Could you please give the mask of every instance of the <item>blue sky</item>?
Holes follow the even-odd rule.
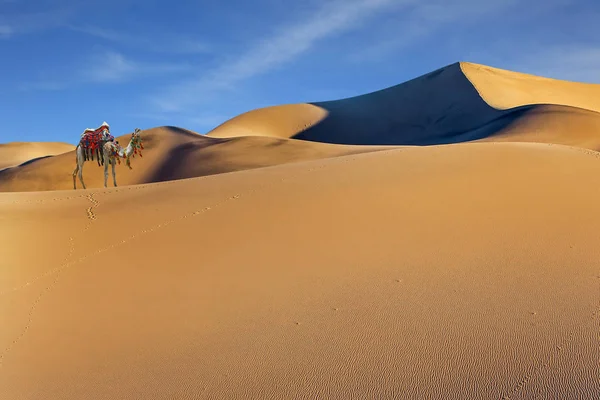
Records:
[[[233,0],[135,1],[131,0],[0,0],[0,143],[15,141],[61,141],[75,144],[82,130],[108,122],[114,135],[164,125],[174,125],[204,133],[237,114],[263,106],[286,103],[331,100],[366,93],[395,85],[456,61],[468,61],[561,79],[600,83],[600,4],[597,0],[579,1],[555,0],[500,0],[488,2],[477,0]]]

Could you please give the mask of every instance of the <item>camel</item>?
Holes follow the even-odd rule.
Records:
[[[101,162],[103,162],[102,147],[100,146],[97,147],[89,145],[97,141],[113,140],[114,139],[110,133],[110,128],[109,124],[105,120],[100,127],[96,129],[90,128],[85,129],[81,135],[80,142],[81,143],[85,144],[84,149],[84,161],[94,160],[94,154],[97,158],[98,166],[101,166]]]
[[[108,165],[110,164],[112,168],[113,183],[115,187],[117,186],[115,169],[117,161],[120,165],[120,158],[125,158],[127,166],[131,169],[130,158],[133,155],[138,154],[142,157],[141,151],[143,148],[142,140],[140,135],[141,129],[135,128],[127,147],[123,149],[117,142],[109,141],[103,142],[102,147],[103,162],[104,168],[104,187],[107,187],[108,173]],[[86,158],[84,154],[85,150],[79,143],[76,148],[76,166],[73,172],[73,181],[75,191],[76,189],[76,177],[78,176],[83,188],[87,189],[83,180],[83,175],[82,171]]]

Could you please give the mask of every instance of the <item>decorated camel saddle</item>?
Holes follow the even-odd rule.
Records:
[[[110,133],[110,127],[108,123],[104,122],[97,129],[89,128],[85,129],[81,136],[79,144],[84,151],[84,161],[93,160],[95,155],[98,161],[99,166],[103,161],[103,144],[109,141],[114,141],[114,137]]]

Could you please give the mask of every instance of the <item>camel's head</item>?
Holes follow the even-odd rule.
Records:
[[[140,135],[142,132],[143,131],[139,128],[135,128],[133,131],[133,133],[131,135],[131,140],[142,140]]]
[[[134,132],[132,134],[131,141],[134,148],[139,148],[143,149],[141,134],[141,130],[139,128],[135,128]]]
[[[131,140],[131,146],[133,151],[131,154],[134,158],[137,153],[141,158],[142,156],[142,151],[144,148],[142,142],[141,134],[141,130],[139,128],[135,128],[134,132],[132,133]],[[127,156],[127,158],[126,162],[129,168],[132,169],[130,163],[129,156]]]

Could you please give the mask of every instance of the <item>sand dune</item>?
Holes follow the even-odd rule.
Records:
[[[450,141],[455,134],[471,131],[504,114],[500,111],[494,110],[485,103],[471,84],[465,77],[458,64],[453,64],[423,76],[386,89],[355,97],[332,101],[269,107],[250,111],[226,122],[208,133],[209,137],[225,137],[245,135],[249,132],[271,136],[277,133],[281,136],[320,142],[366,145],[432,144]]]
[[[471,63],[461,63],[450,65],[393,87],[359,96],[334,101],[276,106],[252,110],[227,121],[207,134],[212,137],[231,137],[248,135],[281,136],[320,142],[348,144],[409,145],[426,145],[456,143],[487,138],[493,140],[496,134],[508,125],[519,124],[518,119],[523,116],[523,108],[544,104],[566,106],[561,115],[566,120],[579,117],[578,111],[574,110],[578,115],[573,117],[567,115],[569,109],[581,108],[596,112],[600,111],[600,85],[561,81],[508,71]],[[592,143],[592,149],[600,149],[597,143],[600,131],[586,131],[581,142],[573,141],[571,134],[564,137],[550,133],[552,140],[548,143],[571,144],[586,147],[587,143]],[[544,140],[545,135],[538,135],[539,140]]]
[[[0,144],[0,170],[21,164],[30,160],[42,157],[51,156],[67,152],[72,150],[76,147],[68,143],[46,142],[10,142],[12,143]]]
[[[123,164],[117,166],[117,185],[128,185],[188,178],[299,161],[381,150],[382,146],[343,146],[288,139],[257,137],[247,137],[223,139],[207,137],[188,130],[175,127],[161,127],[141,131],[145,149],[141,157],[132,158],[132,171]],[[0,192],[59,190],[73,189],[72,174],[75,167],[75,150],[57,156],[39,160],[20,167],[0,171]],[[84,164],[83,173],[87,188],[98,188],[104,186],[104,167],[99,167],[96,160]],[[122,146],[126,146],[130,137],[130,133],[117,138]],[[109,166],[109,183],[112,187],[112,174]],[[78,188],[82,188],[78,180]]]
[[[0,272],[0,393],[7,399],[254,398],[596,398],[600,392],[598,375],[600,312],[600,252],[598,232],[600,221],[600,160],[595,152],[560,146],[505,143],[473,143],[448,146],[416,147],[312,161],[164,183],[74,192],[5,193],[0,196],[0,240],[5,244]],[[46,228],[61,226],[48,236]]]
[[[482,98],[492,107],[503,110],[525,105],[540,104],[553,104],[586,109],[592,111],[600,112],[600,84],[594,84],[566,81],[506,70],[468,62],[461,62],[460,66],[467,79],[472,83]]]
[[[204,136],[175,126],[149,129],[143,132],[147,147],[144,158],[135,160],[133,172],[121,165],[118,169],[118,182],[121,186],[188,178],[274,165],[378,150],[391,145],[425,145],[448,144],[472,141],[500,141],[556,143],[600,151],[600,85],[561,81],[512,72],[470,63],[455,63],[399,85],[353,98],[308,104],[289,104],[252,110],[225,122]],[[73,151],[0,172],[0,192],[72,189]],[[103,170],[93,163],[87,163],[84,168],[84,177],[89,188],[103,187]],[[125,135],[119,139],[124,145],[129,138]]]
[[[600,113],[571,107],[556,105],[538,105],[523,107],[513,113],[517,114],[504,120],[499,120],[496,127],[492,126],[494,134],[483,139],[480,141],[509,142],[522,142],[555,143],[580,147],[600,151]]]
[[[0,210],[0,398],[12,399],[315,398],[566,398],[597,399],[600,395],[598,375],[600,316],[600,210],[600,140],[599,86],[545,79],[468,63],[457,63],[394,87],[349,99],[320,103],[283,105],[250,111],[228,121],[205,136],[173,126],[143,130],[145,157],[132,159],[133,170],[118,166],[118,188],[103,189],[103,171],[94,160],[85,164],[84,176],[89,189],[73,191],[71,174],[76,160],[72,147],[59,154],[0,171],[0,192]],[[24,155],[13,146],[0,149],[16,159]]]

